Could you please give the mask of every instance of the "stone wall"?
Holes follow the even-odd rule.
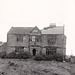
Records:
[[[47,41],[47,37],[48,39],[47,35],[42,35],[42,47],[44,47],[42,50],[42,51],[45,55],[46,50],[45,47],[46,46],[50,47],[48,46],[52,47],[50,46],[54,47],[53,46],[57,48],[57,53],[62,54],[64,54],[65,56],[66,52],[66,36],[64,35],[56,35],[56,39],[55,44],[49,45]],[[45,52],[44,53],[44,51],[45,51]]]
[[[29,36],[27,35],[23,35],[23,42],[20,42],[15,39],[17,39],[16,36],[17,35],[9,34],[8,35],[7,41],[8,39],[7,44],[9,46],[23,46],[28,47],[29,43]]]
[[[8,48],[7,48],[8,50],[7,50],[8,52],[7,53],[11,52],[15,50],[15,46],[23,46],[24,47],[24,51],[29,51],[30,50],[30,52],[32,54],[32,51],[35,48],[36,49],[36,55],[40,54],[40,52],[42,52],[42,54],[46,54],[46,46],[51,47],[52,46],[52,47],[54,46],[55,47],[57,48],[57,53],[59,53],[59,54],[64,54],[65,55],[66,54],[66,38],[65,35],[56,35],[56,40],[54,44],[51,45],[48,44],[48,37],[47,34],[46,35],[42,35],[41,40],[40,42],[36,42],[36,45],[39,46],[39,47],[37,47],[35,46],[35,43],[34,42],[31,42],[29,41],[29,35],[23,35],[23,42],[16,41],[16,35],[15,34],[14,35],[13,34],[9,34],[7,35],[7,46]],[[34,45],[34,47],[31,46],[31,45]],[[36,48],[35,47],[36,47]],[[40,47],[41,47],[41,48]]]

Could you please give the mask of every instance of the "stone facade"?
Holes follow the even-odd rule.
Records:
[[[36,26],[34,27],[12,27],[7,34],[7,53],[13,52],[13,51],[17,52],[22,51],[28,52],[32,55],[37,56],[35,55],[45,54],[43,55],[56,54],[60,54],[65,55],[66,53],[66,36],[64,34],[64,26],[54,26],[53,24],[53,27],[51,26],[45,28],[41,30],[37,27]]]

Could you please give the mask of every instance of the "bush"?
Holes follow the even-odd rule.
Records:
[[[52,61],[53,60],[61,62],[63,61],[63,56],[58,54],[54,55],[41,55],[35,56],[34,60],[39,61],[43,60],[48,61]]]
[[[68,62],[70,62],[70,56],[65,55],[67,56],[65,56],[65,61]]]
[[[55,55],[55,60],[58,61],[62,62],[63,60],[63,56],[59,54]]]
[[[39,56],[35,56],[34,60],[39,61],[44,60],[44,56],[42,55],[37,55]]]
[[[52,61],[53,60],[61,62],[63,61],[63,56],[59,54],[54,54],[56,55],[46,55],[45,57],[45,61]]]
[[[30,57],[31,56],[30,53],[26,52],[22,52],[21,54],[21,52],[17,53],[15,52],[14,52],[7,54],[7,56],[5,57],[12,59],[12,58],[15,59],[13,58],[18,59],[26,59]]]
[[[16,56],[15,52],[12,52],[8,54],[7,53],[6,58],[8,58],[10,59],[15,58],[15,54]]]
[[[6,52],[0,52],[0,58],[4,58],[2,59],[6,58]]]
[[[29,52],[25,52],[21,55],[24,55],[22,57],[23,59],[27,59],[31,57],[31,54]]]
[[[54,60],[54,55],[46,55],[45,58],[46,61],[50,61]]]

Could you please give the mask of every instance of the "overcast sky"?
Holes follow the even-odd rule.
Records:
[[[23,27],[38,26],[41,30],[44,27],[46,27],[50,25],[50,23],[55,23],[60,26],[65,25],[65,33],[67,37],[67,54],[71,54],[75,55],[75,30],[74,26],[75,28],[75,0],[0,0],[0,41],[6,41],[7,39],[7,33],[12,26]]]

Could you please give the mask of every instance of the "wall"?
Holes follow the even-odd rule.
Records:
[[[55,44],[52,44],[52,45],[48,45],[47,39],[48,38],[47,35],[42,35],[42,47],[45,47],[45,46],[55,46],[57,48],[57,53],[66,55],[66,36],[64,35],[63,34],[61,35],[61,34],[56,35],[56,41],[55,41]],[[45,54],[46,51],[45,51],[45,48],[42,49],[44,54]],[[44,51],[45,51],[45,52]]]
[[[28,47],[24,47],[24,52],[29,52],[29,48]]]
[[[16,35],[10,34],[8,34],[8,38],[7,41],[8,39],[7,44],[9,46],[23,46],[28,47],[29,43],[29,36],[27,35],[23,35],[24,37],[23,42],[20,42],[16,40],[16,38],[17,40]]]
[[[47,35],[42,35],[42,42],[41,46],[44,47],[44,46],[48,46],[47,39]]]
[[[66,55],[66,39],[65,35],[57,35],[56,41],[55,45],[58,46],[57,51],[57,53],[61,54]]]
[[[45,55],[46,55],[46,48],[42,48],[42,54]]]
[[[57,53],[62,54],[64,54],[65,56],[66,52],[66,39],[65,35],[56,35],[56,40],[55,44],[51,45],[48,45],[47,38],[49,37],[46,35],[42,35],[42,43],[40,42],[36,42],[36,45],[40,46],[41,47],[42,47],[42,53],[45,54],[46,54],[46,50],[45,46],[54,46],[59,47],[57,49]],[[29,47],[28,49],[29,45],[34,45],[34,42],[30,42],[29,44],[29,35],[23,35],[24,37],[23,42],[17,42],[16,39],[16,35],[10,34],[6,35],[8,36],[7,39],[8,52],[10,52],[14,50],[14,46],[24,46],[25,47],[25,51],[27,51],[28,50],[29,52]],[[41,50],[41,48],[38,47],[35,49],[40,50]],[[32,48],[31,50],[31,55],[32,53]],[[31,47],[34,48],[36,47]],[[39,53],[38,51],[37,54]]]

